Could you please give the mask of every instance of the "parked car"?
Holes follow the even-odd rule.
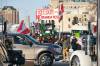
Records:
[[[24,55],[26,60],[33,60],[35,65],[36,64],[43,66],[51,66],[52,65],[54,60],[60,60],[62,55],[61,56],[61,52],[62,48],[58,45],[54,44],[46,44],[40,43],[35,39],[28,35],[19,34],[11,33],[6,35],[9,36],[13,38],[12,40],[13,42],[13,50],[22,50],[23,54]]]

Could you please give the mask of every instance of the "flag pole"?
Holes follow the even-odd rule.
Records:
[[[63,24],[64,20],[63,19],[63,15],[64,11],[63,12],[62,10],[62,40],[63,38]],[[64,10],[64,5],[63,8],[63,9]],[[63,2],[61,3],[63,4]],[[62,7],[62,6],[61,5],[61,7]]]
[[[61,37],[60,26],[59,24],[59,26],[59,41]]]
[[[63,38],[63,23],[64,21],[62,16],[62,40]]]
[[[30,20],[30,16],[28,16],[28,20],[29,28],[31,28]]]
[[[63,18],[64,9],[63,2],[59,2],[59,12],[60,16],[59,23],[61,21],[62,22],[61,25],[61,36],[64,36],[63,35],[63,21],[64,23]],[[64,39],[62,37],[60,38]]]

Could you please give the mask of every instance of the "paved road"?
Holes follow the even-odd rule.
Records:
[[[55,66],[68,66],[70,65],[66,62],[56,62],[52,65]]]
[[[69,66],[68,63],[63,62],[59,61],[57,62],[56,62],[52,65],[55,66]],[[24,66],[34,66],[33,62],[31,61],[27,61]]]
[[[60,61],[56,62],[51,66],[69,66],[69,63]],[[22,66],[34,66],[33,62],[31,61],[27,61],[25,65]],[[93,66],[97,66],[97,62],[93,62]]]

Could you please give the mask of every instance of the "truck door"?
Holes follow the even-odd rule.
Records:
[[[14,49],[17,50],[22,50],[24,55],[25,55],[25,59],[33,59],[34,54],[33,56],[34,49],[32,45],[32,42],[27,38],[23,35],[15,35],[14,38]]]

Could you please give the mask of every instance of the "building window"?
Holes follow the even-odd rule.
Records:
[[[82,14],[89,14],[89,12],[82,12]]]
[[[85,21],[87,21],[87,18],[85,18]]]
[[[80,0],[73,0],[73,2],[80,2]]]
[[[86,2],[86,0],[81,0],[81,2]]]
[[[63,0],[59,0],[59,2],[63,2]]]
[[[70,0],[66,0],[66,2],[70,2]]]
[[[70,22],[70,18],[68,18],[69,23]]]
[[[76,7],[77,6],[73,7],[76,8]]]
[[[83,16],[86,17],[86,15]]]

